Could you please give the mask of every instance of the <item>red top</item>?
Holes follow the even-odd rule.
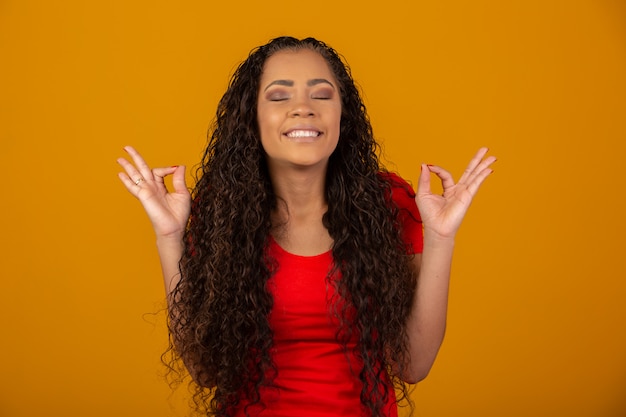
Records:
[[[269,282],[270,290],[274,298],[274,305],[269,321],[274,333],[272,357],[278,371],[272,388],[261,388],[261,397],[265,405],[264,409],[255,406],[247,409],[251,416],[291,417],[320,417],[361,415],[360,396],[362,385],[358,377],[359,369],[358,361],[352,353],[356,338],[348,346],[348,355],[336,338],[337,324],[329,312],[329,302],[334,294],[334,286],[328,284],[327,277],[333,263],[331,251],[314,256],[301,256],[290,253],[282,248],[271,238],[269,252],[279,267]],[[423,242],[421,222],[414,199],[414,194],[410,186],[393,173],[388,175],[394,184],[392,197],[400,209],[400,215],[404,226],[403,236],[412,253],[421,253]],[[388,383],[389,401],[385,408],[387,416],[397,417],[394,388]],[[245,415],[240,408],[238,415]]]

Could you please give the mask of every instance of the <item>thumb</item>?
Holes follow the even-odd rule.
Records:
[[[186,168],[183,164],[179,166],[176,166],[172,178],[172,184],[176,193],[189,194],[189,192],[186,183],[186,179],[185,174]]]
[[[430,181],[431,173],[429,167],[425,164],[421,163],[421,170],[418,182],[417,196],[427,195],[431,194],[431,185]]]

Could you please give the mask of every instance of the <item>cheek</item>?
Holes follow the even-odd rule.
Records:
[[[279,129],[280,125],[281,118],[277,111],[270,111],[262,106],[257,109],[257,122],[260,131],[270,131]]]
[[[270,152],[271,154],[271,149],[276,141],[276,137],[279,130],[278,126],[273,119],[271,113],[265,111],[260,107],[257,112],[257,121],[258,133],[261,145],[263,149],[266,153]]]
[[[340,125],[343,118],[343,109],[341,105],[339,105],[335,112],[336,116],[337,123],[338,127]]]
[[[335,120],[335,128],[337,132],[338,136],[340,136],[342,132],[343,124],[343,115],[341,109],[337,112]]]
[[[263,110],[259,109],[257,117],[257,122],[258,130],[260,137],[262,141],[270,134],[271,130],[271,120],[268,116]]]

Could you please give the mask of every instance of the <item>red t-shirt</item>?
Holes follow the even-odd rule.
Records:
[[[361,415],[362,411],[360,399],[362,385],[358,377],[359,371],[358,361],[351,352],[357,339],[350,342],[347,353],[336,338],[337,324],[329,312],[329,302],[334,294],[334,287],[326,280],[333,263],[331,251],[314,256],[301,256],[286,252],[271,238],[269,249],[270,254],[279,267],[269,282],[269,287],[274,299],[274,305],[269,320],[274,333],[273,347],[271,353],[277,372],[272,387],[261,387],[261,396],[266,408],[254,406],[247,408],[251,416],[291,417],[320,417]],[[394,174],[382,174],[388,176],[393,185],[392,198],[398,205],[403,226],[403,238],[412,253],[421,253],[423,240],[421,220],[415,203],[413,190],[406,182]],[[397,417],[394,388],[388,383],[389,400],[385,408],[386,416]],[[242,409],[237,415],[244,415]]]

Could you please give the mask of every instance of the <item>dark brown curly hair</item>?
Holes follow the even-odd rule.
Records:
[[[167,361],[173,370],[180,369],[180,358],[192,376],[193,401],[197,411],[216,416],[228,416],[243,400],[263,404],[259,392],[261,386],[270,385],[277,371],[272,361],[272,329],[267,319],[274,303],[266,285],[276,267],[267,250],[272,227],[271,214],[277,203],[268,172],[257,123],[257,99],[260,80],[265,61],[278,51],[308,49],[318,52],[327,62],[339,85],[342,108],[339,142],[328,163],[325,196],[329,207],[322,220],[333,240],[332,252],[338,280],[332,280],[340,300],[335,300],[332,312],[339,320],[337,339],[346,349],[351,336],[359,339],[354,352],[364,365],[358,376],[363,384],[361,400],[366,415],[380,417],[389,392],[386,373],[390,372],[391,383],[406,397],[408,389],[399,377],[408,358],[406,319],[410,309],[416,278],[401,233],[397,208],[391,203],[389,178],[379,173],[383,171],[377,155],[379,151],[365,107],[347,65],[332,48],[313,38],[300,40],[281,36],[254,50],[236,70],[218,107],[202,162],[198,169],[190,218],[185,237],[185,248],[180,264],[181,278],[170,297],[169,315],[170,347]]]

